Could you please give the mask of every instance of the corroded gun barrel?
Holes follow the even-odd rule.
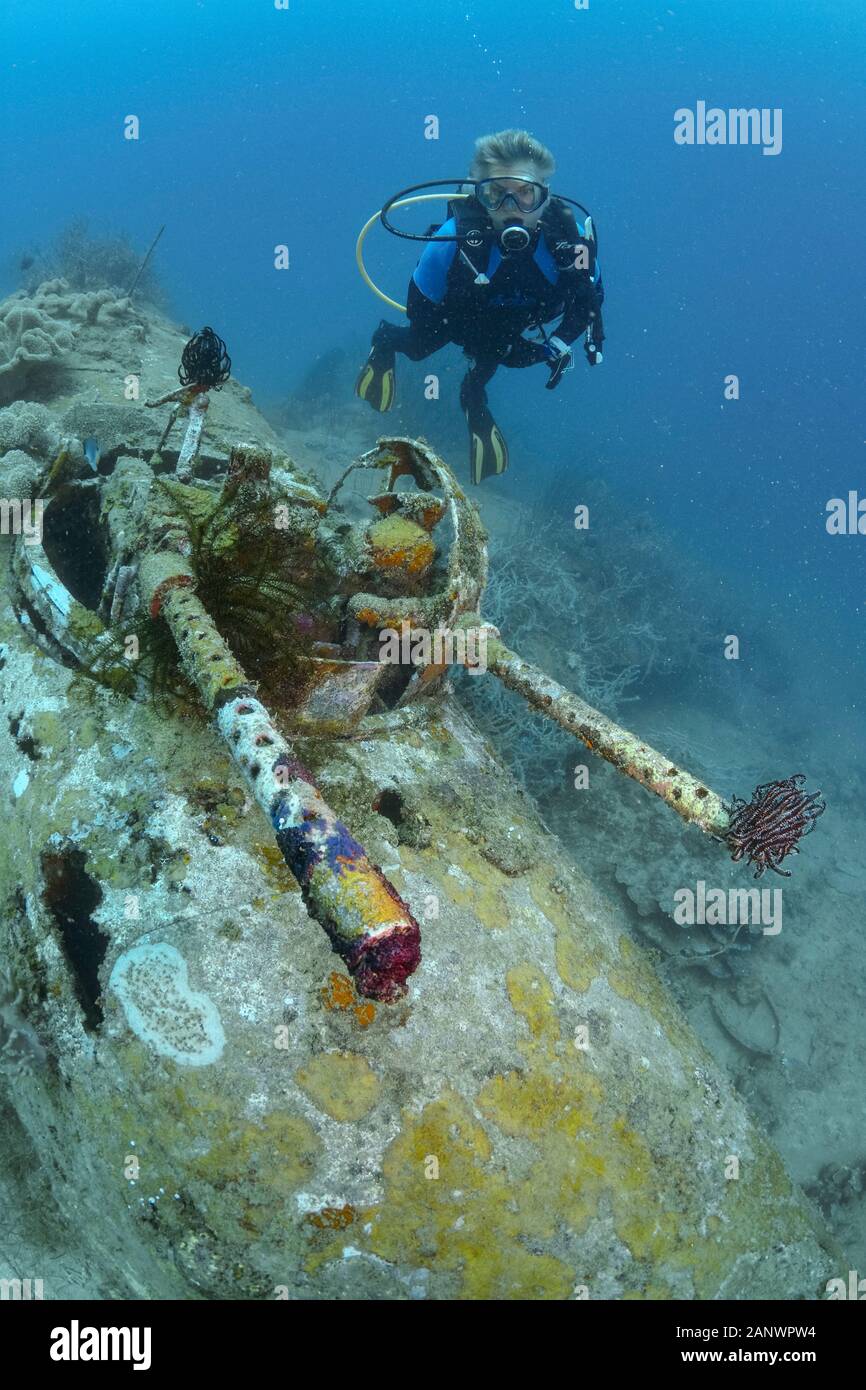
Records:
[[[420,963],[420,929],[406,904],[322,797],[287,741],[283,738],[192,587],[195,578],[185,557],[172,551],[156,551],[143,556],[139,574],[141,592],[153,618],[164,617],[175,639],[184,670],[194,683],[259,805],[268,814],[284,859],[299,883],[308,911],[323,926],[354,977],[361,994],[388,1002],[405,994],[405,982]]]

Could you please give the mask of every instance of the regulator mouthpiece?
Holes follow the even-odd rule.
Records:
[[[526,228],[518,222],[507,224],[500,235],[500,245],[503,251],[507,253],[517,252],[526,249],[530,242],[530,235]]]

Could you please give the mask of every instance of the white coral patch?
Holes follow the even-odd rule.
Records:
[[[205,994],[193,992],[188,984],[187,962],[173,946],[164,942],[133,947],[117,958],[108,985],[119,997],[129,1026],[135,1035],[161,1055],[185,1065],[200,1066],[216,1062],[224,1050],[225,1038],[218,1010],[212,1000]]]

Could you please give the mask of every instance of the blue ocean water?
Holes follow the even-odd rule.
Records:
[[[95,231],[125,230],[143,250],[165,223],[154,264],[180,322],[213,325],[230,345],[234,374],[263,401],[277,403],[335,346],[365,344],[381,316],[400,321],[369,294],[354,265],[357,231],[390,194],[412,183],[465,175],[478,135],[523,126],[552,149],[558,164],[552,187],[588,205],[598,226],[605,287],[605,362],[591,371],[582,356],[556,392],[544,391],[544,371],[500,372],[489,389],[491,406],[512,447],[509,473],[489,486],[527,509],[555,478],[567,480],[561,502],[564,527],[586,477],[608,482],[614,502],[603,523],[628,535],[638,513],[648,513],[665,534],[669,557],[698,563],[708,592],[724,597],[728,626],[718,632],[718,691],[724,689],[723,638],[738,633],[758,691],[742,739],[751,746],[784,726],[790,737],[790,771],[863,802],[866,534],[830,536],[825,519],[830,498],[866,497],[862,408],[866,279],[862,249],[866,201],[862,172],[866,35],[859,7],[835,1],[731,0],[727,3],[541,0],[441,0],[431,7],[391,0],[289,0],[151,0],[143,6],[61,3],[6,6],[2,15],[0,291],[10,293],[21,253],[47,245],[73,217],[89,217]],[[698,105],[782,110],[782,147],[681,145],[674,141],[675,111]],[[418,251],[373,229],[367,261],[376,281],[401,300]],[[838,857],[862,874],[863,844],[854,831],[832,830]],[[454,391],[431,411],[429,435],[436,440],[436,410],[457,414]],[[826,926],[832,907],[817,893],[810,909]],[[682,609],[701,605],[689,571]],[[274,247],[289,246],[289,270],[274,268]],[[141,122],[137,141],[123,138],[130,114]],[[725,399],[725,379],[739,378],[739,400]],[[670,723],[688,712],[671,692]],[[678,639],[675,613],[665,619],[672,647]],[[425,138],[430,116],[438,118],[438,139]],[[776,665],[780,646],[786,654],[784,685]],[[371,413],[369,444],[381,430]]]
[[[681,543],[750,578],[783,629],[815,654],[817,703],[856,699],[864,657],[861,541],[824,532],[825,502],[856,487],[863,440],[856,399],[863,368],[863,181],[856,175],[866,100],[860,77],[866,43],[856,5],[734,1],[720,5],[612,3],[475,3],[441,0],[429,11],[387,0],[328,6],[304,0],[279,9],[264,0],[158,0],[134,9],[94,1],[8,7],[1,18],[5,76],[0,95],[4,212],[0,241],[4,262],[21,247],[45,243],[71,216],[89,216],[95,227],[123,227],[143,247],[165,222],[156,266],[186,320],[214,323],[231,347],[236,374],[262,396],[279,397],[324,350],[369,335],[381,312],[354,269],[354,237],[387,195],[411,183],[465,173],[477,135],[518,124],[550,146],[559,164],[553,186],[590,206],[598,225],[606,289],[606,361],[602,371],[574,373],[557,394],[543,392],[541,371],[499,375],[490,396],[507,435],[521,444],[508,487],[531,489],[553,459],[603,465],[606,477],[666,519]],[[754,146],[676,146],[674,110],[708,105],[783,109],[783,147],[775,157]],[[416,250],[378,233],[368,243],[371,270],[395,298],[402,298]],[[130,112],[141,119],[139,140],[123,139],[123,120]],[[726,374],[740,376],[740,401],[723,401]],[[290,246],[290,270],[274,270],[273,246]],[[425,117],[439,120],[439,139],[425,139]]]

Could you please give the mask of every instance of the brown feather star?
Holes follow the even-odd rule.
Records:
[[[821,792],[807,793],[801,789],[805,779],[805,774],[795,774],[788,778],[757,786],[750,803],[734,796],[726,809],[732,820],[724,837],[735,862],[745,857],[757,867],[754,877],[759,879],[768,868],[783,876],[790,877],[790,872],[780,868],[780,862],[791,853],[798,853],[797,843],[802,837],[811,832],[817,819],[826,809],[826,803],[819,800]]]

